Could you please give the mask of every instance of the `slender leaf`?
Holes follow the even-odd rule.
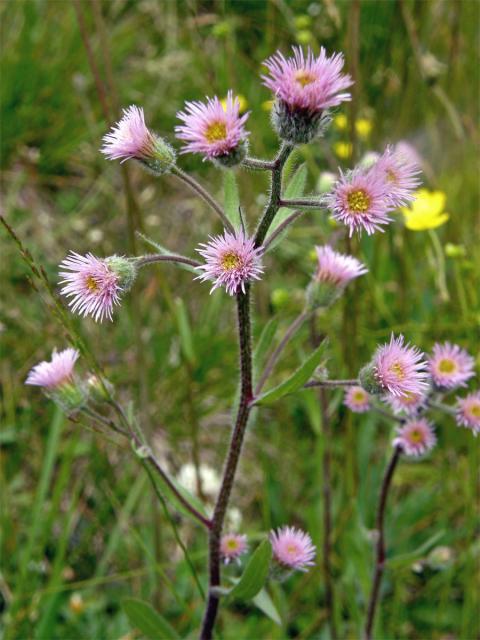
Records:
[[[415,550],[411,552],[400,555],[387,560],[388,567],[391,569],[397,569],[408,566],[410,565],[423,556],[445,535],[445,529],[437,532]]]
[[[263,588],[253,599],[253,602],[257,608],[258,608],[274,622],[281,627],[282,621],[280,615],[273,601],[267,591]]]
[[[224,170],[224,211],[230,222],[231,222],[235,229],[241,229],[240,204],[239,192],[235,174],[233,170]]]
[[[148,603],[139,599],[131,598],[127,598],[122,601],[122,606],[131,624],[137,628],[145,636],[151,640],[178,640],[180,637],[170,624]]]
[[[150,246],[156,250],[158,254],[163,255],[170,255],[175,254],[175,251],[170,250],[148,236],[144,234],[137,231],[137,235],[149,246]],[[182,268],[198,275],[198,271],[191,265],[183,263],[177,262],[172,262],[169,264],[173,264],[178,267]]]
[[[255,597],[263,587],[267,579],[272,555],[272,549],[269,541],[265,540],[259,546],[251,557],[245,568],[239,581],[231,590],[228,595],[228,599],[249,600]]]
[[[176,298],[175,303],[175,314],[180,340],[181,348],[184,356],[191,365],[194,365],[196,360],[195,355],[193,337],[188,316],[187,310],[183,301],[181,298]]]

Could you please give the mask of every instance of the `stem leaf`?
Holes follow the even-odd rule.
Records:
[[[251,557],[245,568],[240,579],[234,587],[228,592],[228,600],[250,600],[256,596],[262,589],[267,579],[269,571],[272,554],[272,549],[269,541],[265,540],[258,547]]]
[[[282,622],[280,615],[276,607],[266,589],[262,588],[258,594],[253,598],[253,602],[257,608],[261,610],[265,615],[278,625],[281,626]]]
[[[186,307],[182,299],[177,297],[175,300],[175,314],[179,335],[181,348],[184,356],[189,363],[194,367],[196,362],[193,337]]]
[[[225,170],[223,183],[224,191],[224,210],[227,217],[232,224],[236,231],[241,229],[240,203],[238,187],[235,174],[233,170]]]
[[[122,606],[131,624],[150,640],[178,640],[180,637],[167,621],[159,614],[155,610],[149,603],[135,598],[125,598],[122,602]]]

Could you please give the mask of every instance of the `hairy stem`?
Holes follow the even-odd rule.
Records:
[[[287,199],[280,199],[280,204],[282,207],[293,208],[299,208],[303,207],[309,209],[320,209],[325,208],[325,204],[318,198],[309,198]]]
[[[384,523],[386,503],[394,472],[401,455],[401,447],[396,447],[386,469],[382,483],[379,503],[377,508],[376,523],[377,536],[375,569],[374,573],[371,593],[369,602],[364,636],[365,640],[371,640],[376,608],[378,603],[381,581],[384,573],[386,553],[385,548]]]
[[[138,267],[142,267],[146,265],[158,262],[173,262],[185,264],[189,265],[193,267],[198,267],[201,263],[193,259],[184,256],[173,254],[169,255],[161,254],[153,254],[149,255],[146,255],[136,258],[136,264]]]
[[[359,385],[358,379],[350,379],[348,380],[324,380],[322,381],[312,380],[308,382],[304,385],[304,388],[320,387],[331,388],[350,386],[354,386]]]
[[[250,309],[250,289],[247,284],[246,293],[237,292],[237,305],[239,340],[241,389],[238,409],[223,474],[222,482],[215,506],[209,540],[209,592],[201,632],[201,640],[211,640],[219,604],[219,597],[212,591],[220,585],[220,551],[219,547],[226,513],[242,448],[245,433],[248,421],[252,396],[252,359]]]
[[[268,161],[255,158],[248,157],[243,160],[242,165],[244,167],[255,170],[272,171],[275,167],[275,161]]]

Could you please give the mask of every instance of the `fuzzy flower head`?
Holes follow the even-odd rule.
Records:
[[[425,405],[426,397],[426,393],[416,393],[408,392],[401,396],[395,396],[387,394],[384,399],[391,407],[395,414],[404,413],[408,415],[414,415],[417,411]]]
[[[205,259],[207,263],[196,268],[204,272],[197,278],[203,281],[209,280],[213,281],[212,292],[219,287],[223,286],[231,296],[240,291],[245,292],[245,284],[253,280],[259,280],[263,272],[261,261],[262,248],[255,248],[253,238],[248,238],[242,231],[238,231],[233,234],[225,231],[223,236],[210,237],[210,242],[203,244],[197,250]]]
[[[356,230],[360,233],[363,228],[369,236],[377,230],[383,231],[382,227],[392,221],[387,214],[392,207],[387,195],[388,191],[384,173],[373,168],[369,170],[358,168],[346,173],[340,172],[340,178],[336,183],[332,192],[325,196],[325,202],[332,212],[332,216],[336,221],[344,224],[349,227],[350,238]]]
[[[43,361],[32,368],[24,384],[31,385],[40,386],[50,390],[57,388],[72,381],[74,365],[79,356],[79,352],[71,347],[59,352],[53,349],[51,361]]]
[[[476,437],[480,430],[480,390],[467,395],[465,398],[457,398],[457,407],[456,420],[458,425],[471,429]]]
[[[270,541],[272,546],[274,558],[279,564],[289,568],[301,571],[307,571],[309,566],[313,566],[316,550],[309,534],[293,527],[286,526],[270,532]]]
[[[175,154],[172,148],[162,139],[150,131],[145,123],[144,113],[142,108],[133,105],[123,110],[123,118],[113,126],[110,132],[103,137],[103,144],[101,151],[110,161],[119,159],[123,162],[129,159],[136,159],[143,163],[155,173],[162,173],[168,170],[174,164]]]
[[[342,73],[345,58],[339,52],[329,57],[322,46],[319,56],[314,55],[309,47],[305,56],[301,47],[293,47],[293,57],[287,58],[278,51],[264,62],[270,75],[262,76],[263,82],[275,95],[277,99],[285,104],[290,111],[303,110],[315,114],[333,106],[337,106],[343,102],[351,100],[351,94],[344,91],[353,84],[351,77]]]
[[[436,443],[436,437],[432,426],[425,418],[421,418],[409,421],[396,430],[396,436],[393,441],[393,446],[399,446],[407,456],[413,456],[417,457],[425,454],[431,450]]]
[[[338,287],[346,286],[350,281],[368,272],[368,269],[358,260],[351,256],[341,254],[335,251],[329,246],[315,246],[318,262],[318,269],[314,277],[317,281],[330,283]]]
[[[374,169],[383,175],[388,185],[388,196],[394,208],[402,206],[415,199],[414,191],[418,188],[421,183],[419,178],[420,168],[418,164],[410,156],[395,148],[388,146],[383,154],[378,160]]]
[[[346,390],[344,399],[344,403],[352,412],[357,413],[362,413],[366,412],[371,408],[370,403],[370,397],[368,393],[360,386],[352,386]]]
[[[238,559],[242,555],[246,553],[248,549],[246,535],[230,533],[222,536],[220,543],[220,552],[225,564],[229,564],[230,562]]]
[[[382,346],[378,347],[370,364],[363,368],[360,373],[361,384],[371,393],[378,393],[387,392],[395,396],[404,396],[408,394],[420,394],[428,388],[426,367],[426,363],[423,359],[424,354],[415,347],[405,344],[403,335],[396,337],[392,334],[390,342]]]
[[[177,113],[177,116],[184,124],[175,128],[177,138],[186,142],[181,153],[199,153],[206,159],[221,161],[229,167],[242,161],[246,151],[246,142],[249,134],[244,126],[249,114],[240,115],[240,102],[229,90],[224,107],[218,97],[208,98],[206,103],[197,101],[185,103],[185,110]]]
[[[136,275],[136,271],[132,262],[125,258],[117,256],[112,256],[106,259],[100,259],[89,253],[84,256],[71,251],[60,265],[61,270],[58,274],[63,278],[60,282],[63,286],[61,293],[67,297],[72,311],[84,316],[92,316],[94,320],[102,322],[106,318],[112,320],[112,312],[115,305],[119,304],[121,294],[129,289]]]
[[[474,359],[469,355],[467,351],[456,345],[446,342],[442,344],[436,343],[433,348],[432,355],[429,359],[429,366],[430,374],[436,387],[445,390],[461,387],[465,387],[468,380],[475,375],[474,370]]]

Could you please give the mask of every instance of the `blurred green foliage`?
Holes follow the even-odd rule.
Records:
[[[436,232],[440,251],[429,233],[406,231],[399,216],[385,233],[345,244],[343,230],[333,229],[321,213],[307,214],[266,261],[266,276],[256,289],[256,337],[274,314],[281,320],[278,336],[301,309],[304,290],[312,270],[311,248],[331,237],[366,262],[370,270],[321,321],[332,345],[328,366],[333,377],[350,377],[393,329],[428,351],[435,340],[450,340],[477,351],[480,322],[479,292],[478,139],[478,3],[458,0],[320,1],[82,0],[78,3],[98,74],[108,82],[110,56],[113,84],[105,95],[110,106],[143,105],[150,125],[173,142],[175,114],[185,100],[234,90],[246,97],[252,150],[256,155],[272,157],[276,143],[265,104],[271,97],[260,81],[261,62],[278,47],[285,52],[295,43],[344,51],[356,82],[353,102],[341,110],[351,122],[364,116],[374,124],[366,140],[333,127],[326,139],[298,151],[290,170],[305,161],[309,171],[307,192],[314,190],[321,171],[346,167],[368,150],[381,150],[388,141],[408,140],[423,157],[426,187],[445,191],[450,221]],[[146,477],[126,449],[115,447],[61,417],[39,393],[22,385],[29,368],[65,342],[65,336],[27,280],[27,271],[12,242],[2,232],[1,373],[3,394],[2,465],[2,558],[0,592],[8,630],[12,638],[134,638],[119,602],[128,595],[150,600],[184,637],[195,637],[203,607],[193,578]],[[69,249],[105,255],[131,250],[122,180],[118,165],[105,162],[97,150],[107,126],[72,3],[41,0],[2,2],[1,127],[2,204],[6,216],[55,283],[57,265]],[[228,436],[229,417],[236,386],[237,361],[233,304],[221,291],[209,297],[207,286],[192,282],[191,273],[163,265],[141,273],[132,304],[126,303],[112,326],[76,321],[125,403],[132,402],[156,450],[174,473],[190,461],[197,447],[202,463],[220,471]],[[378,639],[478,638],[478,446],[471,434],[438,415],[438,446],[427,461],[400,464],[387,514],[387,543],[392,566],[387,572],[377,630]],[[308,529],[320,550],[322,538],[322,441],[316,395],[307,391],[260,410],[248,438],[233,503],[242,513],[242,531],[253,536],[285,522]],[[344,638],[360,638],[373,561],[371,533],[379,483],[389,449],[390,427],[376,416],[347,414],[336,391],[331,394],[333,425],[334,568],[338,618]],[[284,622],[280,628],[253,606],[237,604],[221,611],[222,638],[326,638],[323,577],[319,565],[308,574],[295,576],[271,593]],[[196,244],[219,227],[206,209],[170,177],[159,181],[131,167],[130,180],[141,215],[136,224],[165,246],[192,256]],[[260,174],[239,176],[241,202],[252,225],[261,210],[267,180]],[[177,523],[200,577],[205,580],[206,544],[205,535],[180,518]],[[310,352],[307,331],[301,332],[278,367],[272,385],[286,378]],[[222,198],[222,177],[208,164],[186,155],[179,162]],[[337,159],[331,148],[335,142],[353,142],[353,158]],[[446,564],[430,561],[433,547],[448,547],[451,558]],[[136,251],[147,251],[137,239]]]

